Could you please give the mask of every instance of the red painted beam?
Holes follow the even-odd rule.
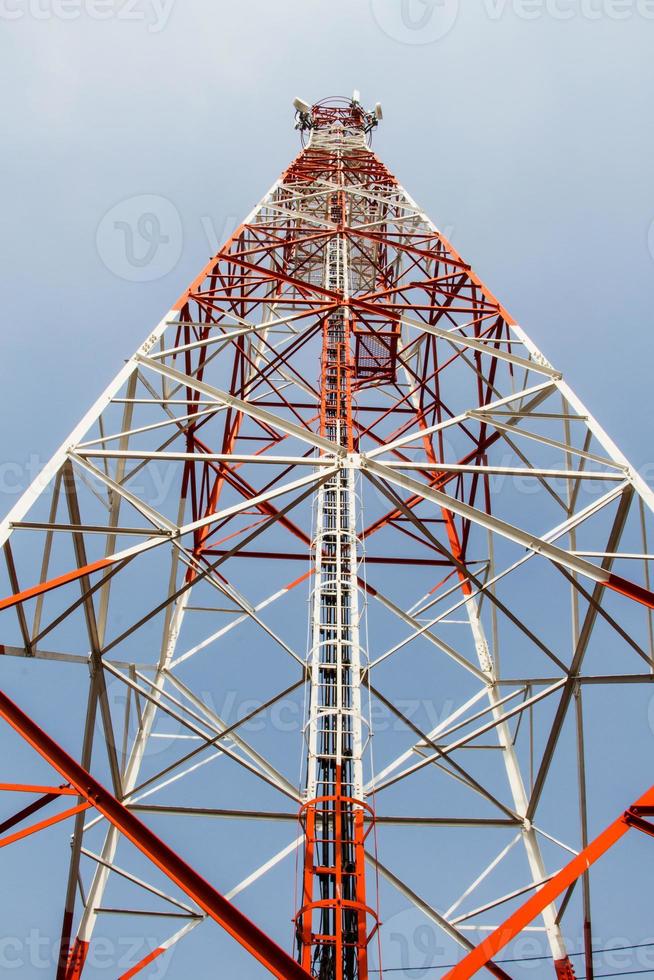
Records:
[[[297,962],[192,868],[71,757],[4,693],[0,691],[0,715],[20,735],[92,805],[207,914],[220,925],[274,975],[282,980],[306,980],[311,977]]]
[[[608,576],[605,586],[614,591],[650,608],[654,608],[654,594],[652,591],[612,573]]]

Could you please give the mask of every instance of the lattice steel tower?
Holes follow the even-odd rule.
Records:
[[[654,679],[651,571],[652,492],[553,367],[370,148],[382,108],[366,111],[356,96],[295,106],[303,150],[127,362],[0,526],[5,562],[0,618],[2,686],[20,699],[25,680],[10,667],[20,657],[32,690],[40,690],[38,725],[5,693],[0,693],[0,714],[35,751],[33,772],[8,739],[1,788],[10,813],[0,826],[0,847],[47,830],[54,859],[42,893],[61,887],[63,910],[56,980],[94,976],[88,950],[119,916],[155,915],[169,927],[119,975],[132,978],[173,947],[201,942],[209,918],[221,924],[262,966],[246,958],[243,976],[364,980],[409,966],[393,958],[398,935],[405,955],[412,935],[381,923],[379,909],[402,902],[466,958],[452,974],[459,980],[483,966],[496,976],[509,976],[492,957],[523,928],[535,928],[560,979],[574,976],[563,926],[584,930],[586,976],[593,977],[591,866],[604,842],[579,858],[573,878],[552,874],[589,843],[589,780],[611,781],[597,738],[585,739],[584,711],[603,712]],[[642,830],[654,808],[646,796],[623,819]],[[254,925],[232,900],[266,909],[266,931]],[[56,859],[72,830],[67,880],[56,882]],[[441,976],[453,950],[417,967]],[[206,937],[203,963],[214,970],[216,935]],[[71,758],[46,731],[61,731],[78,754]],[[43,781],[43,760],[64,778]],[[135,893],[158,907],[135,908]]]

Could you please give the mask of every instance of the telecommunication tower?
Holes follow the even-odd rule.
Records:
[[[0,715],[35,752],[34,775],[0,785],[8,801],[24,801],[1,825],[0,846],[21,841],[55,827],[72,833],[58,958],[52,974],[61,980],[92,976],[88,954],[102,918],[133,915],[134,890],[161,904],[154,915],[185,919],[120,975],[134,977],[213,918],[275,977],[358,980],[382,976],[391,955],[383,923],[384,895],[399,897],[466,955],[451,976],[510,975],[492,958],[523,928],[538,928],[558,978],[575,976],[564,937],[565,915],[578,917],[585,939],[585,974],[593,974],[591,864],[629,827],[648,830],[653,801],[646,795],[593,844],[587,787],[595,762],[585,737],[584,710],[598,691],[634,689],[654,679],[651,572],[652,492],[552,365],[370,148],[382,107],[367,111],[355,96],[295,104],[302,151],[137,349],[0,525],[5,562],[0,618],[3,663],[28,659],[30,684],[39,687],[39,668],[69,673],[71,694],[64,704],[44,678],[37,720],[6,693],[0,693]],[[285,874],[286,888],[267,895],[277,932],[255,926],[239,906],[274,874]],[[84,689],[81,734],[72,756],[52,737],[64,712],[75,721]],[[267,837],[250,829],[274,826],[290,833],[280,851],[254,862]],[[222,711],[219,692],[236,690],[255,699],[237,716]],[[243,876],[227,891],[220,864],[238,852]],[[281,705],[299,709],[297,726],[272,725],[270,713]],[[147,476],[155,471],[170,493],[154,502]],[[244,828],[235,851],[224,836],[234,824]],[[415,707],[439,705],[439,718],[424,718]],[[447,966],[429,962],[427,976],[443,976]],[[43,761],[62,777],[42,782]],[[169,742],[165,759],[152,749],[163,736]],[[197,837],[200,818],[218,829]]]

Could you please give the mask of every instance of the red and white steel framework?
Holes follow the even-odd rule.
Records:
[[[212,917],[267,971],[278,977],[366,980],[384,970],[384,897],[394,894],[457,945],[465,956],[450,976],[463,979],[480,969],[509,976],[492,958],[525,927],[542,932],[558,977],[574,976],[564,937],[565,916],[576,916],[586,933],[586,976],[592,976],[591,863],[632,825],[650,834],[651,790],[593,844],[586,782],[592,765],[582,710],[595,691],[653,682],[654,654],[649,552],[654,495],[560,375],[372,151],[369,137],[382,113],[365,111],[356,96],[300,106],[296,117],[304,145],[299,155],[138,348],[0,525],[4,559],[0,640],[6,677],[15,682],[8,658],[27,658],[31,691],[46,668],[37,720],[0,693],[0,715],[34,750],[34,766],[18,782],[7,754],[2,796],[10,816],[0,825],[0,848],[43,833],[60,849],[62,832],[72,833],[67,881],[62,881],[62,928],[56,980],[93,976],[88,955],[102,917],[156,915],[170,927],[151,951],[120,974],[132,978]],[[274,939],[236,907],[255,893],[277,925]],[[82,729],[72,757],[51,736],[65,718]],[[65,705],[46,694],[54,670],[73,678]],[[229,718],[221,708],[229,692],[254,699]],[[279,707],[297,708],[297,725],[271,723]],[[242,875],[230,890],[220,860],[242,865]],[[433,725],[406,705],[438,706]],[[259,861],[275,834],[288,834],[281,849]],[[153,500],[151,474],[169,491]],[[134,893],[158,906],[134,910]],[[44,762],[59,774],[43,782]]]

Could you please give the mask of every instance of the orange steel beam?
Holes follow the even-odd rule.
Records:
[[[0,611],[21,603],[78,580],[86,575],[99,571],[112,565],[118,560],[123,560],[119,557],[114,556],[97,560],[82,567],[68,572],[47,581],[0,599]]]
[[[9,784],[1,783],[0,791],[26,793],[39,795],[39,798],[26,806],[12,816],[0,822],[0,835],[14,827],[50,804],[60,797],[69,795],[77,796],[76,792],[69,787],[52,787],[16,784]]]
[[[83,807],[93,806],[209,916],[220,925],[269,971],[281,980],[306,980],[311,976],[294,959],[194,870],[70,756],[4,693],[0,690],[0,716],[54,768],[62,775],[85,801]]]
[[[77,794],[75,790],[68,786],[57,787],[26,784],[0,783],[0,791],[27,793],[30,794],[40,794],[52,796],[62,796],[67,795],[76,796]]]
[[[58,814],[22,829],[10,835],[0,838],[0,849],[19,840],[23,839],[56,824],[85,810],[92,806],[91,802],[86,801]]]
[[[119,976],[118,980],[130,980],[154,961],[167,951],[167,947],[157,947],[146,955],[136,964],[131,968]]]
[[[444,976],[443,980],[467,980],[480,970],[542,912],[544,908],[554,901],[633,827],[654,837],[654,826],[642,817],[654,815],[654,785],[638,800],[519,908],[480,944],[464,957],[462,961]]]

